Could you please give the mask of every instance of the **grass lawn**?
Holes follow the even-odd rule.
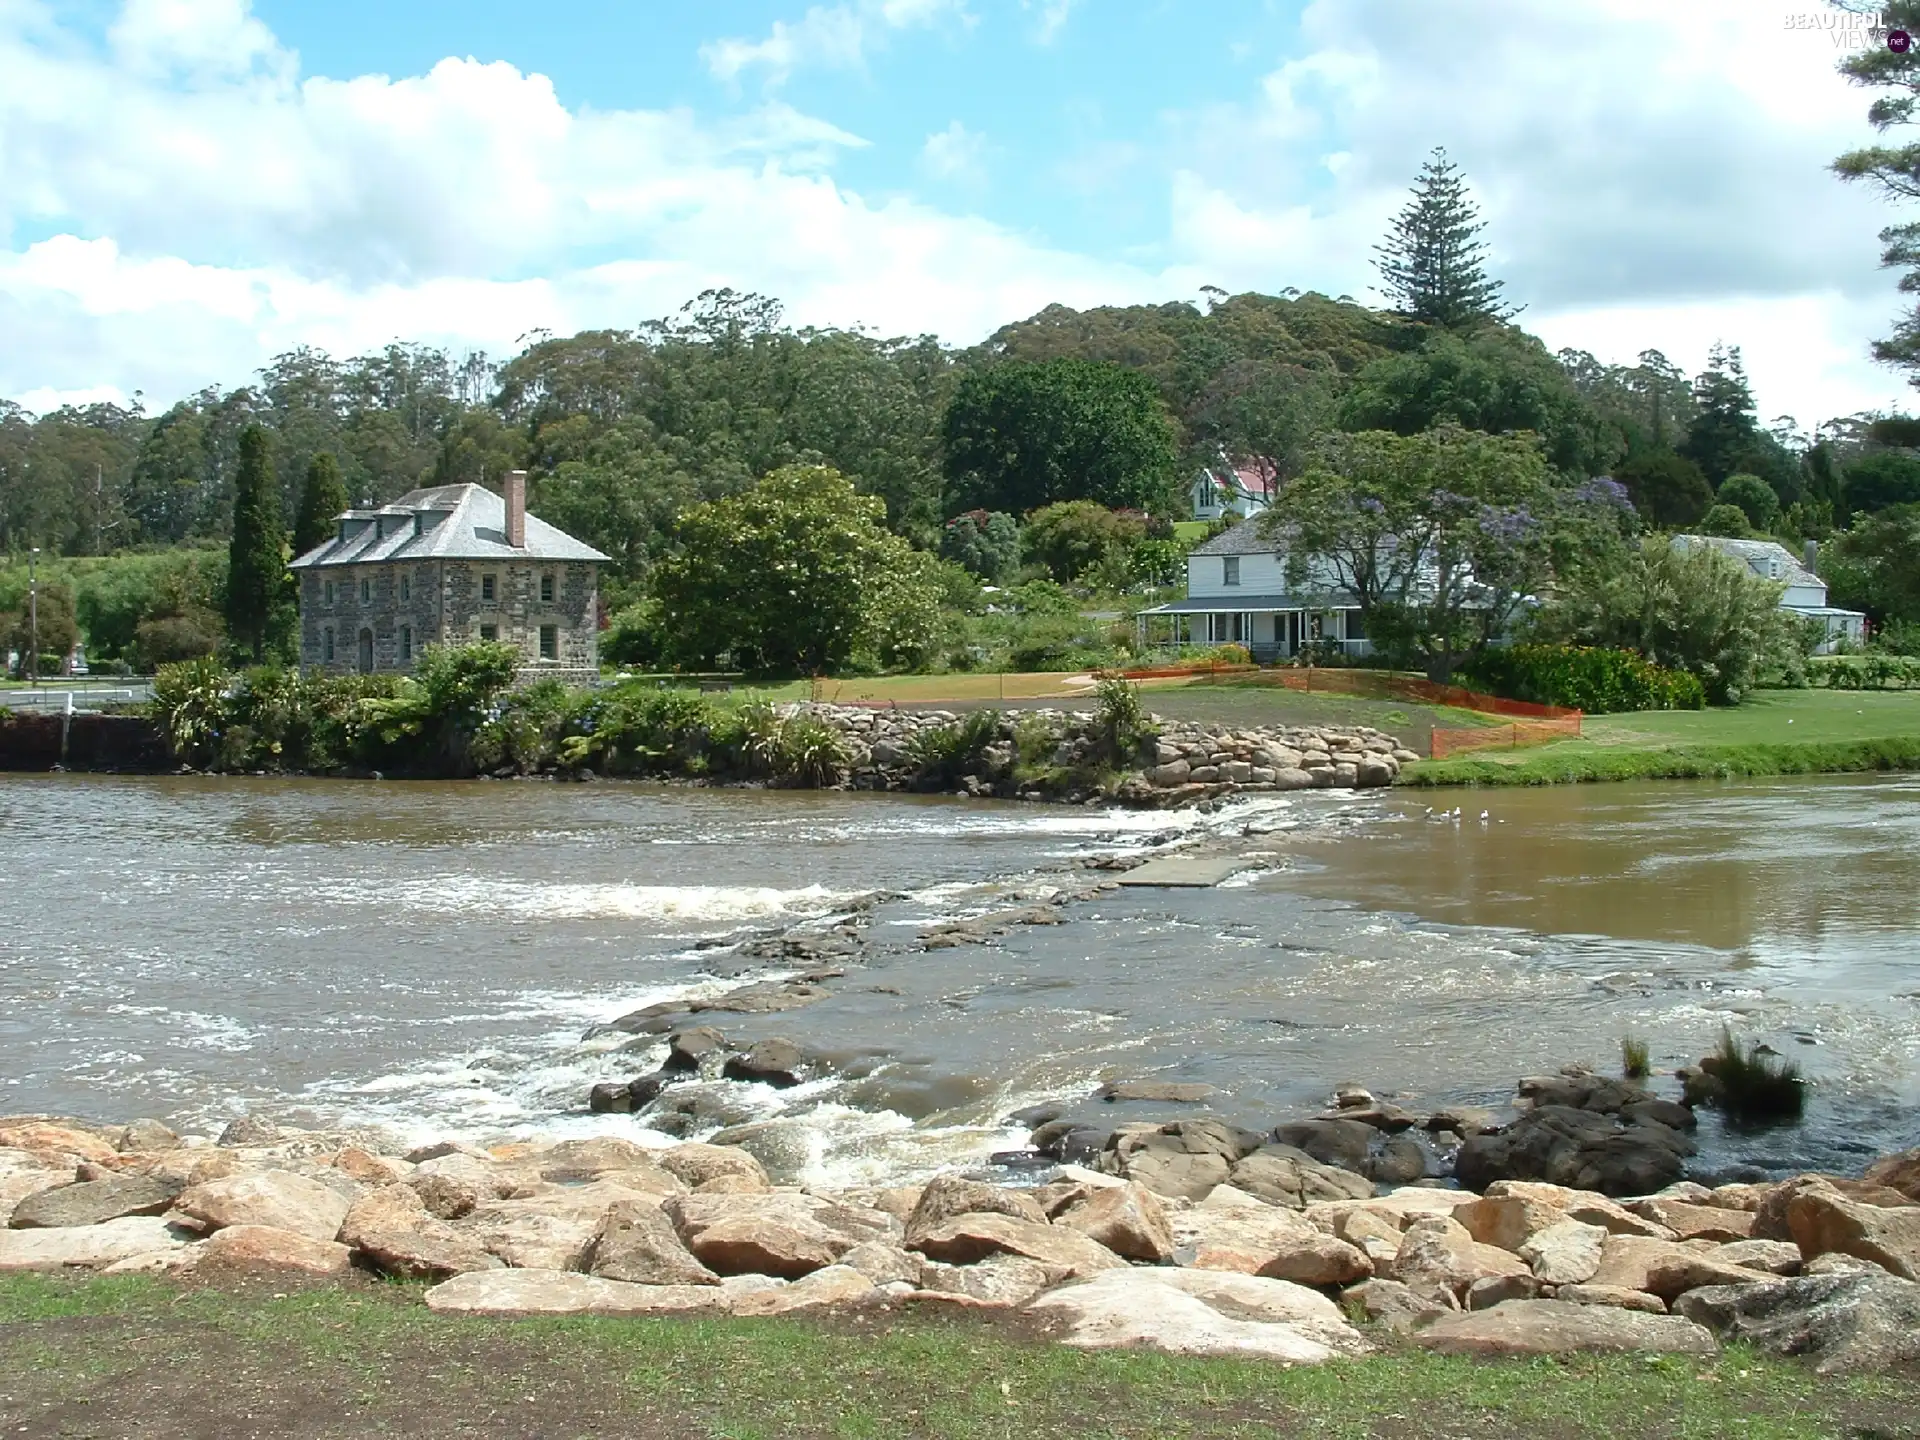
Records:
[[[1173,521],[1172,527],[1175,540],[1183,542],[1198,543],[1206,538],[1209,522],[1200,520]]]
[[[1808,689],[1760,692],[1742,706],[1698,711],[1644,712],[1586,718],[1581,739],[1515,750],[1490,750],[1412,767],[1405,778],[1410,784],[1507,784],[1631,778],[1674,778],[1920,768],[1920,692],[1855,692]]]
[[[1039,1437],[1177,1440],[1181,1437],[1441,1437],[1635,1440],[1915,1435],[1912,1379],[1819,1379],[1801,1367],[1734,1349],[1710,1360],[1616,1356],[1506,1364],[1442,1358],[1391,1346],[1370,1360],[1291,1369],[1260,1361],[1183,1359],[1142,1352],[1084,1353],[1037,1341],[1018,1321],[888,1311],[827,1320],[593,1319],[490,1321],[435,1317],[418,1304],[416,1287],[368,1284],[300,1290],[254,1281],[237,1290],[182,1289],[139,1277],[78,1279],[0,1276],[0,1424],[8,1435],[238,1437],[667,1435],[679,1440],[771,1440],[775,1437]]]

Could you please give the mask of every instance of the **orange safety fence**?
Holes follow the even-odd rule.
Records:
[[[1430,757],[1438,761],[1458,752],[1493,748],[1516,748],[1570,738],[1579,738],[1581,734],[1581,715],[1577,711],[1570,716],[1536,720],[1508,725],[1485,726],[1468,729],[1434,729],[1431,733]]]

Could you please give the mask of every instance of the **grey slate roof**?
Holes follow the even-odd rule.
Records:
[[[292,569],[419,560],[498,560],[605,561],[609,558],[528,512],[525,518],[525,547],[516,549],[505,542],[505,500],[494,492],[476,484],[458,484],[411,491],[385,507],[347,511],[341,520],[367,522],[344,541],[337,534],[292,562]]]
[[[1682,534],[1674,536],[1674,544],[1684,549],[1704,545],[1743,562],[1760,578],[1782,582],[1790,586],[1818,586],[1824,584],[1784,546],[1774,541],[1746,540],[1727,537]]]
[[[1253,521],[1242,521],[1194,548],[1190,553],[1196,555],[1240,555],[1256,553],[1284,553],[1287,547],[1281,537],[1268,534],[1264,527]]]

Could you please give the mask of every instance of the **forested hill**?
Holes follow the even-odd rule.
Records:
[[[36,417],[0,401],[0,555],[34,543],[70,555],[221,540],[230,522],[239,433],[255,421],[269,428],[288,519],[311,456],[336,454],[351,499],[381,502],[423,483],[495,479],[509,468],[529,469],[537,511],[616,557],[614,582],[636,580],[665,543],[671,519],[691,502],[735,492],[772,468],[798,461],[824,461],[885,500],[890,526],[925,546],[964,497],[947,479],[946,411],[964,376],[992,365],[1065,359],[1111,362],[1152,382],[1181,461],[1162,486],[1165,507],[1176,505],[1181,475],[1224,449],[1294,473],[1315,437],[1330,429],[1390,429],[1407,435],[1449,418],[1476,429],[1538,431],[1556,468],[1571,476],[1640,469],[1628,482],[1649,513],[1684,513],[1735,469],[1765,476],[1786,504],[1821,496],[1805,438],[1758,426],[1735,352],[1692,381],[1654,351],[1632,367],[1609,367],[1574,351],[1555,356],[1518,327],[1493,322],[1456,334],[1316,293],[1208,295],[1203,304],[1044,310],[965,350],[935,340],[790,327],[774,300],[722,290],[704,295],[673,317],[633,329],[541,338],[504,364],[410,344],[347,360],[304,349],[281,356],[240,389],[211,388],[155,414],[100,404]]]

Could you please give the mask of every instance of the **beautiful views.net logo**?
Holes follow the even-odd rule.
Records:
[[[1793,31],[1818,31],[1830,35],[1835,45],[1841,47],[1883,46],[1896,53],[1906,54],[1912,47],[1914,37],[1904,29],[1886,29],[1879,24],[1877,15],[1845,11],[1790,12],[1784,18],[1786,28]]]

